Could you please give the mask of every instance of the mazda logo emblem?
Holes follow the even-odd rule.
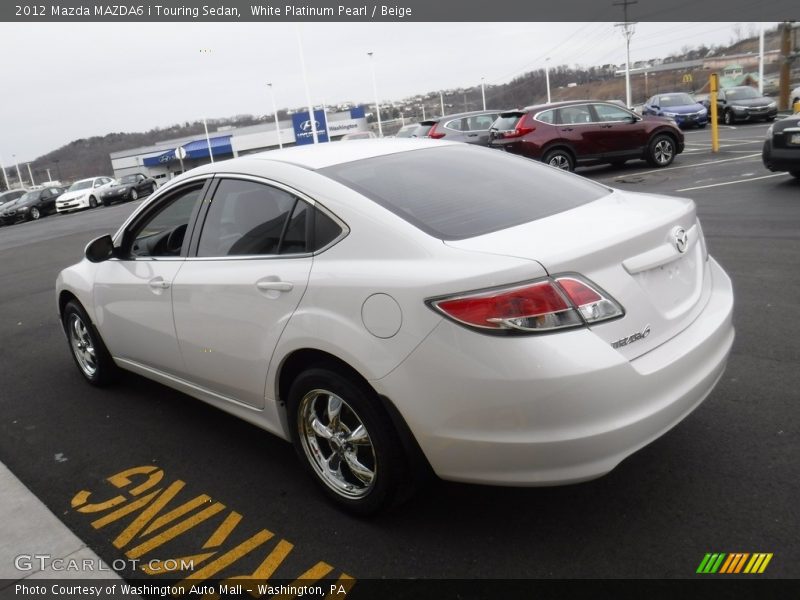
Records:
[[[685,229],[681,227],[677,227],[672,231],[673,241],[675,246],[679,253],[685,253],[688,247],[688,241],[689,243],[688,235]]]

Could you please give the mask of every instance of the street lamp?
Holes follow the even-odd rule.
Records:
[[[550,104],[551,102],[551,93],[549,77],[549,63],[550,59],[549,57],[545,59],[545,67],[546,83],[547,99],[547,103]]]
[[[485,112],[486,108],[485,86],[484,84],[485,79],[485,77],[481,77],[481,87],[482,101],[483,109]]]
[[[269,88],[272,102],[273,115],[274,115],[275,128],[277,136],[279,148],[283,149],[282,148],[282,144],[279,123],[275,100],[274,92],[272,83],[267,83]]]
[[[27,167],[29,174],[30,179],[32,188],[34,185],[35,187],[35,182],[33,177],[30,165],[30,163],[27,163]]]
[[[203,121],[208,150],[209,152],[210,162],[214,164],[213,154],[209,136],[206,117],[204,115]],[[207,48],[202,48],[204,49],[200,49],[200,53],[204,55],[211,56],[211,49]]]
[[[441,112],[441,116],[444,116],[444,107],[443,96],[443,92],[440,91],[440,102]]]
[[[371,68],[372,80],[373,91],[376,109],[378,126],[379,137],[383,137],[382,131],[382,127],[380,111],[376,83],[376,79],[373,56],[374,52],[368,52],[367,54],[370,58],[370,64]]]
[[[5,184],[6,189],[9,190],[11,189],[9,183],[4,165],[2,161],[2,158],[0,158],[0,168],[2,169],[3,177]]]

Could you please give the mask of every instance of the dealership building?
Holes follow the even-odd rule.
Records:
[[[115,152],[110,154],[114,177],[118,178],[128,174],[141,172],[163,183],[185,171],[209,162],[212,155],[215,161],[224,160],[248,154],[290,146],[313,143],[313,134],[308,111],[293,114],[291,120],[279,121],[277,129],[273,120],[262,124],[238,128],[224,127],[208,134],[208,138],[204,135],[167,140],[150,146]],[[338,141],[344,134],[370,131],[363,107],[357,107],[348,111],[333,113],[316,110],[315,117],[319,142]]]

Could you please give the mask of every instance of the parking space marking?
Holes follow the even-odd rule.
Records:
[[[761,158],[761,153],[753,154],[748,154],[748,155],[732,158],[705,162],[701,163],[668,167],[632,173],[631,175],[642,175],[656,173],[662,173],[666,171],[699,167],[718,164],[734,161],[758,158]],[[609,178],[615,180],[621,176],[617,175]]]
[[[224,579],[231,582],[266,583],[286,561],[296,546],[287,540],[277,538],[273,532],[262,528],[238,543],[232,543],[233,534],[243,520],[242,515],[206,494],[200,494],[188,499],[179,497],[186,484],[180,479],[166,485],[160,485],[165,474],[162,469],[149,465],[125,470],[106,479],[114,491],[103,499],[103,493],[83,490],[74,495],[70,504],[76,512],[98,516],[90,524],[96,529],[100,529],[125,517],[139,512],[111,543],[133,562],[133,569],[152,576],[184,573],[184,578],[177,586],[183,589],[216,577],[245,557],[253,557],[253,553],[260,548],[266,554],[251,573],[252,566]],[[294,580],[298,587],[333,576],[345,596],[357,580],[344,572],[336,572],[333,566],[319,560]],[[219,519],[211,534],[201,534],[200,540],[180,537],[199,525]],[[182,548],[166,551],[174,556],[156,558],[150,553],[177,538]],[[215,600],[219,595],[210,593],[203,596],[205,600]],[[247,589],[257,598],[263,594]],[[290,599],[295,595],[273,596]]]
[[[713,184],[692,187],[675,190],[677,192],[682,192],[730,185],[777,177],[788,176],[788,173],[776,173],[774,174],[751,178]]]

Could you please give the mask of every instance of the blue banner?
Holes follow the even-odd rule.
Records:
[[[292,116],[292,121],[297,145],[309,144],[313,143],[313,135],[311,122],[308,111],[296,113]],[[329,141],[325,116],[324,111],[317,109],[314,113],[318,139],[319,142],[327,142]]]

